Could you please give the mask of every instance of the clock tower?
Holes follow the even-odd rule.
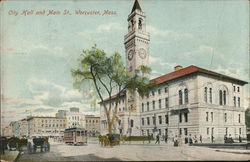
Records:
[[[140,6],[138,2],[138,0],[135,0],[131,13],[128,16],[128,20],[127,18],[128,24],[128,34],[125,35],[124,40],[126,55],[126,71],[128,72],[129,76],[133,76],[136,74],[140,74],[140,70],[139,69],[141,65],[143,65],[148,66],[149,52],[149,43],[150,39],[149,34],[146,30],[146,17]]]

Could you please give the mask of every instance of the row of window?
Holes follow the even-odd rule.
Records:
[[[75,120],[79,121],[79,116],[71,116],[73,117],[68,117],[69,121],[71,118],[71,120]]]
[[[204,90],[204,101],[207,103],[212,103],[212,88],[205,87]]]
[[[54,121],[59,122],[65,122],[65,120],[60,120],[56,119],[58,120],[42,120],[42,124],[43,122],[47,123],[50,122],[48,123],[52,122],[56,122]]]
[[[206,132],[207,135],[210,135],[210,129],[211,128],[207,127]],[[211,135],[214,135],[214,129],[212,126],[211,131]],[[225,128],[225,134],[228,135],[228,128]],[[239,133],[241,136],[242,131],[240,127],[239,129]]]
[[[235,93],[236,91],[236,86],[233,86],[233,89]],[[240,92],[240,87],[237,87],[237,92]]]
[[[142,125],[145,125],[145,121],[146,120],[147,125],[150,125],[150,117],[146,117],[145,120],[144,119],[145,118],[141,118]],[[163,116],[158,116],[158,124],[163,124],[162,117]],[[169,123],[169,119],[168,115],[165,115],[165,124],[168,124]],[[152,117],[153,125],[156,125],[156,117],[154,116]]]
[[[188,104],[189,101],[188,96],[188,89],[187,88],[183,90],[179,90],[179,103],[180,105],[184,104]]]
[[[96,120],[86,120],[86,123],[98,123],[100,121]]]
[[[143,130],[142,128],[142,135],[152,135],[150,133],[150,130],[149,129]],[[162,129],[158,129],[158,134],[161,135],[162,135]],[[165,131],[165,135],[168,135],[168,130],[166,127]],[[152,129],[152,133],[153,132],[156,130]],[[146,130],[146,134],[145,133]]]
[[[235,95],[233,99],[234,104],[235,108],[237,104],[236,101],[236,97]],[[237,98],[238,103],[238,107],[240,107],[240,97]]]
[[[159,99],[158,102],[158,108],[161,109],[162,107],[162,99]],[[152,110],[155,110],[156,108],[156,103],[154,99],[152,102]],[[169,103],[168,98],[165,98],[165,108],[169,107]],[[146,105],[146,109],[147,107],[146,111],[149,111],[150,109],[150,102],[147,102]],[[145,111],[145,107],[144,109],[145,105],[143,102],[141,105],[141,111],[144,112]]]
[[[228,120],[228,118],[227,113],[224,113],[224,122],[227,122]],[[214,113],[212,112],[210,112],[210,117],[212,123],[214,118]],[[206,120],[208,123],[209,119],[209,112],[206,112]],[[241,123],[241,114],[238,114],[238,123]]]
[[[45,127],[65,127],[65,124],[43,124],[40,126]],[[34,125],[34,127],[35,127],[35,126]]]
[[[162,90],[162,89],[158,89],[157,91],[159,96],[160,94],[161,96]],[[164,90],[165,93],[168,93],[168,87],[165,87]],[[155,90],[151,91],[151,95],[154,96],[155,96],[155,91],[153,91]]]
[[[227,101],[226,97],[227,97],[225,89],[224,91],[220,90],[219,93],[219,104],[222,105],[226,105],[226,99]],[[240,107],[240,97],[237,98],[237,100],[235,95],[233,98],[234,107],[235,106],[236,108],[237,102],[238,100],[238,107]]]

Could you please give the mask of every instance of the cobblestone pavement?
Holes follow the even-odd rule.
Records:
[[[90,141],[87,146],[72,146],[61,143],[51,143],[51,152],[47,153],[38,153],[29,155],[25,153],[17,160],[20,161],[82,161],[112,161],[125,160],[142,161],[165,160],[237,160],[250,160],[250,150],[235,150],[215,149],[203,147],[192,146],[184,145],[180,147],[175,147],[171,144],[162,144],[158,145],[153,143],[149,144],[145,142],[144,145],[142,142],[122,144],[120,146],[108,147],[101,147],[97,141]]]

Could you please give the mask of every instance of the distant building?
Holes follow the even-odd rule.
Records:
[[[66,118],[52,117],[30,117],[27,119],[28,125],[28,135],[31,136],[36,136],[36,137],[40,136],[44,136],[52,138],[62,137],[63,135],[63,133],[66,127]]]
[[[66,128],[71,128],[76,127],[81,128],[85,128],[85,118],[83,113],[79,111],[79,108],[73,107],[68,111],[66,111],[66,117],[67,121]]]
[[[18,121],[19,125],[19,136],[22,137],[27,137],[28,135],[28,123],[26,118]]]
[[[58,110],[57,114],[56,112],[56,117],[65,118],[66,118],[66,115],[67,111],[65,110]]]
[[[20,136],[20,132],[19,129],[20,131],[19,127],[20,129],[19,122],[17,121],[13,121],[13,123],[12,121],[10,125],[12,126],[12,133],[14,137],[19,137]]]
[[[86,127],[86,129],[90,135],[95,135],[100,134],[100,117],[97,117],[93,115],[85,115]]]
[[[3,129],[3,136],[10,137],[14,136],[13,135],[12,126],[9,125],[7,126]]]

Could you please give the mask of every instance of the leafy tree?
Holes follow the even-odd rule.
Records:
[[[102,104],[106,98],[111,100],[112,96],[116,95],[116,97],[119,97],[127,90],[134,92],[137,91],[140,96],[144,96],[148,94],[149,88],[149,81],[146,76],[150,73],[151,69],[149,67],[143,66],[138,67],[138,70],[140,70],[140,75],[129,76],[125,69],[120,54],[116,52],[110,56],[106,54],[103,50],[99,49],[95,45],[90,49],[83,50],[83,53],[80,55],[79,62],[77,69],[72,69],[71,73],[74,79],[74,87],[75,87],[81,90],[94,90]],[[117,117],[117,112],[118,100],[116,100],[115,103],[114,111],[111,111],[111,101],[109,104],[103,104],[105,113],[107,118],[108,130],[109,133],[112,133],[114,122]]]

